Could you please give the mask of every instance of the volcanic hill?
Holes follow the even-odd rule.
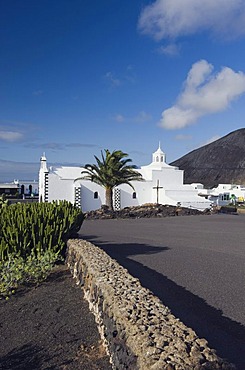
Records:
[[[184,170],[184,183],[201,183],[206,187],[213,187],[221,183],[245,184],[245,128],[241,128],[213,142],[195,150],[169,164]]]

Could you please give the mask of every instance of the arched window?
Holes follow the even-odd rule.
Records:
[[[132,197],[134,199],[136,199],[136,192],[133,192]]]
[[[159,162],[159,157],[157,155],[156,160],[156,162]]]
[[[94,192],[94,199],[98,199],[98,192],[96,192],[98,191]]]
[[[30,183],[29,188],[29,194],[32,194],[32,185]]]
[[[161,162],[163,162],[163,156],[161,156]]]
[[[24,185],[21,185],[21,195],[25,194],[24,193]]]

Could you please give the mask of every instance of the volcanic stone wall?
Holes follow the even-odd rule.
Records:
[[[195,332],[187,327],[172,314],[169,308],[163,305],[161,301],[148,290],[142,287],[138,279],[133,277],[121,266],[101,249],[86,241],[78,239],[68,241],[67,263],[77,281],[83,288],[85,297],[88,301],[91,309],[95,316],[102,339],[110,357],[113,368],[120,370],[160,370],[165,369],[169,370],[188,369],[234,369],[234,367],[217,356],[214,350],[209,348],[206,340],[198,338]]]

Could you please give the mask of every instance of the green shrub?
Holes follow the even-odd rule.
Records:
[[[37,255],[43,251],[53,251],[64,255],[65,248],[65,244],[68,238],[73,237],[79,230],[83,221],[83,213],[77,208],[69,202],[64,201],[49,203],[18,203],[0,209],[0,260],[7,260],[9,254],[14,254],[24,258],[25,261],[30,254]]]
[[[61,259],[64,254],[67,239],[73,237],[79,230],[83,221],[83,213],[69,202],[64,201],[49,203],[18,203],[8,206],[4,206],[0,208],[0,297],[6,298],[16,290],[19,284],[36,283],[45,279],[56,262]]]
[[[7,259],[4,261],[0,261],[0,298],[8,298],[11,294],[15,293],[15,291],[20,284],[35,284],[40,282],[46,279],[51,270],[55,264],[60,258],[58,254],[53,251],[48,250],[40,252],[36,255],[33,253],[25,259],[19,255],[9,254]]]
[[[8,206],[9,204],[9,200],[7,199],[6,198],[5,194],[4,194],[0,196],[0,210],[3,208]]]

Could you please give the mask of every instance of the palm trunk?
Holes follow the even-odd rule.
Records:
[[[113,192],[112,188],[106,188],[106,205],[110,208],[108,209],[113,210],[113,200],[112,195],[113,197]]]

